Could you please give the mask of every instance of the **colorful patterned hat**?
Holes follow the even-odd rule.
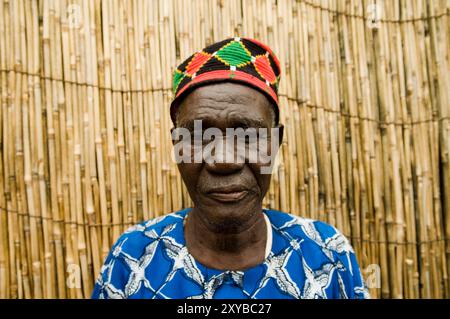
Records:
[[[236,37],[227,39],[213,44],[200,51],[195,53],[178,66],[173,75],[173,92],[175,97],[171,104],[171,116],[173,121],[175,118],[175,109],[185,96],[195,88],[206,84],[227,81],[239,82],[250,86],[264,93],[273,103],[278,123],[278,98],[277,94],[280,77],[280,64],[277,58],[269,47],[262,43],[253,39]]]

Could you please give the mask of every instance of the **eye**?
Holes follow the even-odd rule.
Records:
[[[211,142],[215,141],[216,137],[214,135],[209,138],[208,138],[203,135],[202,139],[202,143],[205,144],[207,144]]]

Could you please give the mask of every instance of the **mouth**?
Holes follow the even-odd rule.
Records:
[[[208,191],[207,194],[208,197],[220,202],[227,202],[225,203],[236,202],[241,200],[248,194],[248,190],[238,187],[229,187],[227,188],[218,188]]]

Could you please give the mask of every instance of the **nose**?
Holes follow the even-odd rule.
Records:
[[[205,163],[205,166],[208,171],[212,173],[223,175],[227,175],[232,174],[241,170],[243,169],[244,163],[232,162],[227,162],[221,163],[216,162],[212,163]]]
[[[245,163],[245,159],[239,151],[234,148],[226,142],[222,143],[217,143],[211,155],[204,158],[206,168],[209,172],[217,174],[225,175],[232,174],[239,171],[243,169]]]

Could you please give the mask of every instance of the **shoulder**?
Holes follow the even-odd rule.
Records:
[[[364,283],[363,277],[356,258],[355,253],[348,239],[335,227],[327,223],[282,212],[271,210],[266,212],[272,224],[273,229],[291,245],[292,247],[300,252],[304,269],[308,269],[311,275],[318,276],[328,273],[330,274],[335,273],[336,285],[340,289],[342,296],[346,296],[352,298],[368,298],[370,297]]]
[[[125,231],[123,235],[138,233],[146,231],[149,231],[153,229],[159,229],[163,228],[172,224],[183,222],[183,220],[187,214],[190,209],[188,208],[186,209],[180,210],[169,214],[156,217],[138,224],[132,226]]]
[[[338,229],[331,225],[322,221],[306,218],[283,212],[275,210],[267,210],[265,211],[271,222],[274,229],[291,238],[303,241],[306,243],[313,244],[322,250],[324,250],[340,254],[354,251],[349,241]]]
[[[166,235],[170,235],[173,230],[179,225],[183,223],[184,218],[190,209],[185,209],[165,215],[156,217],[132,226],[127,229],[118,239],[113,246],[111,250],[114,257],[118,257],[123,251],[136,258],[141,255],[146,246],[160,236]]]

